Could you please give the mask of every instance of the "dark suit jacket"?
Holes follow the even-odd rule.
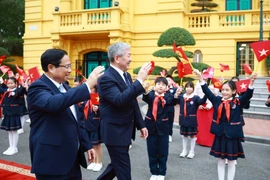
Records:
[[[84,167],[88,167],[85,159],[84,152],[92,148],[92,147],[85,130],[78,125],[79,119],[75,119],[69,107],[74,104],[77,112],[77,117],[79,117],[77,103],[90,98],[87,86],[83,84],[75,88],[70,89],[69,85],[63,84],[67,92],[61,94],[59,90],[44,74],[40,79],[31,84],[28,91],[28,102],[29,114],[31,121],[30,127],[31,127],[29,143],[30,141],[30,151],[32,166],[31,172],[41,175],[65,175],[71,170],[78,155],[80,163]]]
[[[100,99],[100,104],[99,108],[100,112],[100,121],[101,139],[106,145],[121,146],[128,146],[131,142],[131,138],[135,139],[135,125],[139,130],[145,126],[138,104],[136,97],[141,94],[145,91],[141,83],[137,80],[128,87],[127,86],[122,78],[116,70],[111,67],[109,67],[105,72],[103,76],[99,79],[98,84],[98,92]],[[130,75],[128,73],[128,79],[132,82]]]

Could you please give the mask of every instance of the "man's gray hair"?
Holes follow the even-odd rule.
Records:
[[[109,45],[108,52],[108,58],[110,62],[114,62],[114,58],[116,55],[121,56],[123,56],[124,52],[122,51],[129,49],[130,49],[130,45],[126,43],[122,42],[118,42],[116,43],[115,43],[110,46]]]

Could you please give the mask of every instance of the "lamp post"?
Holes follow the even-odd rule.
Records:
[[[259,40],[262,41],[263,41],[263,0],[260,0],[260,35]]]

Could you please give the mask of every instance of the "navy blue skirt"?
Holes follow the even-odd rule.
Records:
[[[93,132],[88,132],[88,133],[90,140],[91,144],[93,145],[97,145],[101,143],[101,139],[99,134],[98,131],[93,131],[95,132],[91,131]]]
[[[20,115],[16,115],[10,116],[8,115],[4,115],[4,118],[1,124],[0,129],[2,129],[8,131],[14,131],[20,129],[21,129],[21,124]]]
[[[180,129],[180,134],[186,136],[192,136],[197,135],[198,130],[197,127],[191,127],[181,126]]]
[[[225,134],[221,135],[223,136],[219,136],[215,135],[214,141],[212,146],[211,148],[210,155],[211,155],[217,158],[232,160],[237,160],[237,158],[245,158],[244,150],[243,149],[240,138],[227,138]]]

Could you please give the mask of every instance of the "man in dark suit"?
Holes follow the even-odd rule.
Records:
[[[90,89],[96,84],[97,80],[103,73],[104,68],[100,66],[93,70],[88,79],[85,83],[75,88],[70,88],[66,83],[71,72],[71,63],[69,58],[64,50],[56,49],[49,49],[42,54],[41,59],[41,65],[44,72],[40,79],[37,80],[31,84],[28,90],[28,102],[29,114],[31,121],[31,127],[29,143],[30,143],[30,151],[32,166],[31,172],[35,173],[37,180],[62,180],[67,179],[78,180],[82,180],[80,165],[86,168],[87,164],[84,154],[84,152],[88,151],[88,160],[91,161],[95,158],[95,153],[84,129],[81,128],[79,124],[80,123],[78,111],[77,103],[86,100],[90,99]]]
[[[122,42],[118,42],[110,46],[108,50],[108,56],[110,63],[110,67],[105,72],[98,82],[98,92],[100,99],[100,105],[101,139],[107,147],[111,161],[104,172],[98,177],[98,180],[111,180],[116,176],[118,180],[131,180],[131,172],[129,152],[129,147],[132,137],[134,141],[136,128],[141,131],[141,138],[147,138],[148,132],[145,126],[137,101],[137,96],[145,92],[145,90],[142,85],[146,78],[151,66],[150,62],[143,65],[138,74],[137,78],[133,83],[130,74],[126,72],[129,67],[131,60],[130,45]]]

